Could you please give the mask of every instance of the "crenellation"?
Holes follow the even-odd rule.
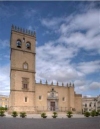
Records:
[[[47,80],[46,79],[46,84],[48,84]]]
[[[12,26],[11,30],[25,34],[36,37],[36,34],[34,30],[34,32],[30,30],[24,29],[21,28],[13,25]]]
[[[63,87],[69,88],[67,87],[71,88],[69,87],[74,87],[74,82],[72,85],[71,82],[66,84],[65,86],[63,82],[62,83],[60,86],[57,80],[57,83],[55,85],[52,80],[51,84],[49,84],[47,80],[43,83],[42,82],[41,78],[39,83],[36,84],[39,84],[51,86],[52,84],[52,86],[56,86],[60,87],[58,86]]]

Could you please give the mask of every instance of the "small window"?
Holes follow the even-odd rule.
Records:
[[[28,41],[26,44],[26,48],[29,49],[31,49],[31,45]]]
[[[87,107],[87,104],[85,104],[85,107]]]
[[[21,44],[21,40],[17,40],[16,44],[18,48],[21,48],[22,42]]]
[[[91,107],[91,103],[90,102],[89,107]]]
[[[54,91],[54,88],[52,88],[52,91]]]
[[[24,90],[28,90],[29,80],[29,78],[22,78],[22,89]]]
[[[25,97],[25,102],[27,102],[27,97]]]
[[[41,98],[43,97],[39,96],[39,100],[43,99]]]
[[[27,84],[23,84],[23,88],[26,89],[28,88]]]
[[[65,101],[65,97],[64,98],[63,96],[62,101]]]
[[[23,64],[23,68],[27,70],[28,68],[28,64],[26,62]]]

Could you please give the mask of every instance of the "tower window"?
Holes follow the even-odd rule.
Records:
[[[27,97],[25,97],[25,102],[27,102]]]
[[[24,90],[28,90],[29,78],[22,78],[22,89]]]
[[[24,70],[25,69],[28,69],[28,64],[25,62],[23,65]]]
[[[16,44],[18,48],[21,48],[22,42],[21,44],[21,40],[17,40]]]
[[[29,42],[26,43],[26,48],[29,49],[31,49],[31,43]]]
[[[43,99],[42,98],[42,96],[39,96],[39,100]]]
[[[26,89],[28,88],[27,84],[23,84],[23,88]]]

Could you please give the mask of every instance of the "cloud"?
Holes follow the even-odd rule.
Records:
[[[100,93],[100,82],[92,82],[89,87],[90,90],[98,90]]]
[[[77,49],[75,49],[71,47],[67,47],[62,44],[57,44],[55,45],[56,40],[55,42],[53,41],[48,41],[50,42],[43,44],[45,45],[39,46],[35,49],[37,49],[36,64],[37,62],[36,69],[36,79],[39,83],[39,79],[45,80],[44,79],[49,81],[50,83],[53,79],[53,81],[57,81],[66,83],[71,81],[72,82],[76,79],[78,79],[84,77],[84,73],[83,73],[79,70],[75,68],[77,68],[76,64],[71,64],[71,59],[75,57],[77,53]]]
[[[54,17],[52,19],[48,19],[48,18],[41,19],[41,23],[44,27],[45,26],[50,29],[54,29],[58,27],[58,25],[64,21],[66,20],[64,19],[61,17],[62,18]]]
[[[82,79],[79,80],[75,80],[74,82],[75,86],[84,86],[85,84],[85,80],[80,80]]]
[[[97,61],[84,62],[82,62],[77,65],[77,69],[79,69],[82,73],[87,74],[88,74],[96,72],[100,72],[100,60],[95,60]]]
[[[36,60],[37,64],[36,67],[37,75],[43,78],[43,77],[51,81],[51,80],[55,79],[53,80],[62,81],[66,81],[81,75],[81,74],[74,69],[69,63],[71,58],[73,58],[76,54],[74,53],[77,53],[77,50],[69,47],[70,48],[67,48],[63,45],[58,44],[58,45],[55,46],[55,42],[49,41],[51,42],[46,43],[42,46],[38,46],[37,49],[37,55]]]
[[[27,18],[32,18],[36,15],[38,11],[32,8],[28,9],[26,9],[24,13],[24,17]]]
[[[3,49],[9,47],[9,43],[10,44],[8,40],[1,40],[0,38],[0,46],[1,44],[0,49]]]
[[[10,70],[10,66],[8,65],[4,66],[0,66],[0,94],[3,94],[8,95],[10,90],[10,72],[9,72]]]
[[[9,6],[5,4],[0,2],[0,10],[1,14],[0,12],[0,18],[4,19],[5,17],[5,19],[8,18],[9,18],[15,15],[16,13],[16,7],[11,5],[9,5]],[[12,10],[11,11],[11,9],[12,9]]]
[[[99,42],[100,38],[99,33],[99,25],[100,27],[99,18],[99,9],[88,9],[81,13],[72,14],[69,16],[58,17],[54,18],[54,17],[49,19],[49,18],[42,19],[41,22],[42,25],[52,30],[54,30],[53,32],[60,35],[58,39],[57,38],[58,43],[63,43],[67,45],[72,46],[75,48],[81,49],[82,47],[85,50],[95,50],[95,52],[100,54],[100,46]]]

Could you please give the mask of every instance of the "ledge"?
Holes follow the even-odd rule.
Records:
[[[32,73],[37,73],[35,71],[31,70],[27,70],[23,69],[15,68],[12,67],[11,70],[19,71]]]
[[[12,89],[9,91],[13,91],[22,92],[35,92],[35,91],[23,90],[16,90]]]
[[[37,53],[27,50],[20,49],[11,47],[11,49],[18,50],[19,51],[26,52],[34,54],[35,54]]]

